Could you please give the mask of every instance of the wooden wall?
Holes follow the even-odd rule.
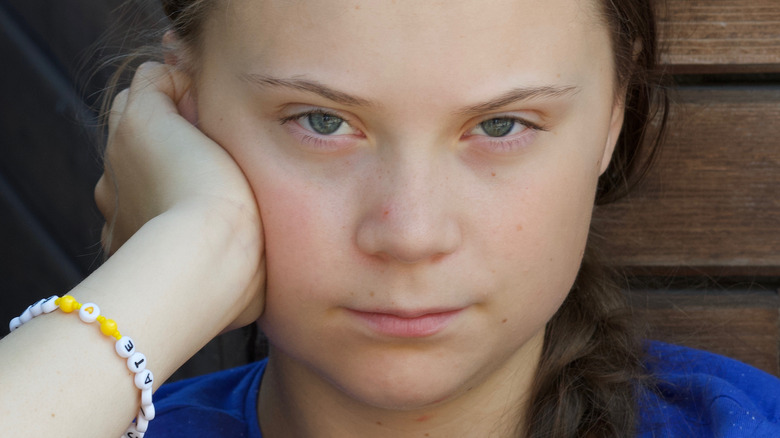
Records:
[[[646,315],[653,337],[706,349],[735,357],[778,375],[779,316],[780,240],[780,43],[780,2],[739,0],[670,1],[661,14],[665,63],[679,85],[674,92],[670,131],[660,159],[644,185],[629,198],[597,212],[597,222],[604,233],[612,263],[636,275],[631,295],[638,313]]]
[[[669,0],[667,10],[661,12],[665,63],[677,82],[670,133],[658,164],[644,185],[628,199],[597,210],[595,220],[604,237],[611,263],[632,273],[629,291],[637,315],[646,319],[652,337],[723,353],[779,375],[780,197],[780,86],[780,2],[773,0]],[[100,172],[96,150],[94,95],[106,81],[105,74],[79,82],[79,62],[95,63],[86,50],[105,30],[113,3],[90,0],[0,0],[0,187],[1,321],[8,321],[36,298],[66,291],[99,263],[97,245],[101,220],[92,204],[92,188]],[[241,333],[233,334],[215,340],[179,372],[180,377],[238,364],[246,360]],[[8,332],[3,323],[0,336]]]

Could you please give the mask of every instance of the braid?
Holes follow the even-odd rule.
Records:
[[[622,293],[607,270],[595,260],[594,252],[588,251],[573,288],[560,309],[547,324],[542,355],[528,413],[527,434],[520,435],[536,438],[559,437],[630,437],[636,422],[636,389],[644,378],[640,337],[632,330],[635,325]]]

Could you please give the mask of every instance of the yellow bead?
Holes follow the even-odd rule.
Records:
[[[69,295],[66,295],[58,299],[59,303],[59,306],[62,311],[66,313],[70,313],[75,310],[80,306],[76,307],[79,303],[75,299],[75,298]]]
[[[102,324],[106,319],[103,315],[101,315],[96,318],[96,319],[98,322]]]
[[[115,321],[110,319],[106,319],[105,321],[101,322],[100,329],[103,334],[107,336],[114,336],[118,332],[117,325]]]
[[[119,331],[118,330],[114,332],[113,335],[117,341],[121,339],[122,336],[121,335]]]

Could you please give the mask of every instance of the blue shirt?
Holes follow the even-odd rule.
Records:
[[[641,438],[680,437],[716,437],[720,438],[741,437],[780,437],[780,379],[737,361],[710,353],[657,342],[649,342],[647,368],[656,378],[657,391],[646,391],[639,396],[640,419],[636,435]],[[234,437],[261,438],[257,413],[257,398],[266,361],[261,361],[237,368],[164,385],[155,394],[156,418],[151,422],[145,438],[185,437],[189,438]]]

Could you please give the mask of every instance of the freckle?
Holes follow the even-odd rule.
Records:
[[[507,321],[506,317],[505,319],[502,320],[502,323],[506,323]]]
[[[429,433],[425,433],[425,435],[423,436],[429,437],[430,436]]]
[[[369,295],[372,297],[373,297],[375,296],[375,292],[371,291]]]
[[[380,426],[382,425],[382,422],[378,421],[375,423]]]
[[[433,417],[430,415],[424,415],[414,420],[417,422],[423,422],[428,420]]]
[[[518,231],[522,231],[523,229],[523,228],[521,224],[519,224],[516,226],[516,230]]]
[[[495,177],[497,175],[495,174],[497,173],[493,172],[492,171],[491,176]]]
[[[55,413],[52,413],[51,416],[53,419],[55,417]]]
[[[355,10],[360,10],[361,6],[360,8],[360,5],[356,5],[355,8]]]
[[[387,216],[389,214],[389,210],[385,210],[383,213],[384,216]]]
[[[496,272],[496,270],[492,269],[489,271],[493,274],[497,273]]]

